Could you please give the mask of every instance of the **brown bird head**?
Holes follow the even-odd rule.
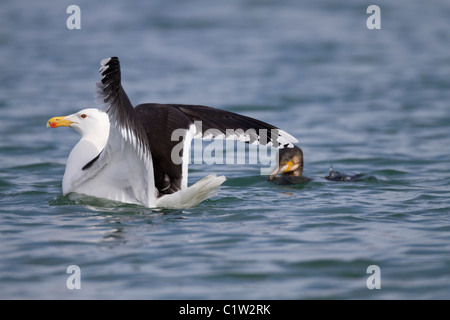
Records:
[[[270,174],[268,179],[272,180],[279,174],[286,176],[301,176],[303,171],[303,152],[299,147],[295,146],[292,148],[284,148],[280,149],[278,157],[279,161],[278,167]]]

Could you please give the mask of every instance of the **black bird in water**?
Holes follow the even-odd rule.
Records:
[[[303,170],[303,153],[300,147],[295,146],[291,148],[286,147],[279,150],[278,158],[279,162],[277,168],[269,175],[268,180],[274,183],[281,185],[290,185],[302,183],[309,181],[310,179],[302,176]]]
[[[364,175],[362,174],[357,174],[353,175],[345,173],[337,172],[339,171],[334,171],[333,167],[331,165],[330,170],[328,176],[324,177],[326,179],[332,181],[358,181],[362,179]]]

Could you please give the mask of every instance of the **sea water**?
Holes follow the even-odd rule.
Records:
[[[130,2],[116,1],[5,1],[0,10],[0,297],[4,299],[434,299],[450,298],[450,155],[450,46],[449,1],[412,2],[408,1],[299,1],[295,0],[163,1]],[[288,187],[269,183],[257,164],[190,164],[189,185],[210,173],[224,174],[227,178],[216,196],[194,208],[182,210],[157,210],[85,197],[62,196],[61,183],[68,154],[80,136],[69,128],[45,129],[47,119],[95,106],[93,90],[101,58],[119,56],[122,68],[122,83],[133,105],[147,102],[201,104],[236,112],[268,122],[297,137],[305,159],[304,175],[312,181]],[[340,182],[324,180],[331,166],[337,171],[365,175],[361,181]],[[379,28],[368,28],[372,20],[368,7],[375,4],[379,7]],[[75,12],[66,10],[71,5],[79,6],[79,28],[67,28]]]

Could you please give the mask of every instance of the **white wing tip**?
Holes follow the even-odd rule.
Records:
[[[106,66],[106,64],[113,58],[109,57],[108,58],[102,59],[100,63],[102,67]]]
[[[281,147],[287,144],[288,146],[292,147],[294,143],[299,143],[299,140],[293,136],[283,130],[280,130],[279,133],[279,141],[280,147]]]
[[[112,58],[104,58],[106,59],[102,59],[100,63],[101,64],[101,68],[99,69],[99,73],[103,74],[103,72],[107,70],[110,67],[106,64],[108,64],[111,59]]]

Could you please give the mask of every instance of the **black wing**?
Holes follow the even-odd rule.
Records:
[[[181,141],[172,141],[172,132],[177,129],[188,129],[191,123],[190,119],[180,111],[167,105],[159,104],[145,104],[136,106],[135,113],[140,120],[146,134],[152,155],[153,163],[155,185],[158,190],[160,195],[174,193],[182,188],[183,170],[182,164],[177,164],[172,161],[171,155],[173,148]],[[178,155],[182,158],[183,148]]]
[[[134,110],[141,121],[147,135],[152,155],[154,168],[155,184],[161,194],[177,192],[182,186],[183,175],[187,175],[186,165],[176,164],[171,160],[171,153],[173,149],[180,142],[171,140],[173,130],[182,129],[188,130],[190,126],[195,124],[195,137],[203,137],[207,134],[213,138],[226,137],[233,135],[239,140],[251,143],[256,142],[264,145],[268,143],[276,144],[278,138],[286,144],[297,141],[292,136],[272,125],[256,119],[231,112],[200,105],[166,104],[158,104],[150,103],[138,105]],[[183,156],[181,149],[179,156]]]
[[[103,109],[108,114],[112,126],[117,127],[121,132],[125,140],[129,141],[133,139],[131,142],[135,147],[141,157],[149,150],[148,140],[141,124],[141,122],[136,116],[132,105],[121,84],[121,74],[119,60],[117,57],[112,57],[102,60],[100,72],[103,77],[101,81],[97,83],[97,95],[96,100],[103,105]]]

